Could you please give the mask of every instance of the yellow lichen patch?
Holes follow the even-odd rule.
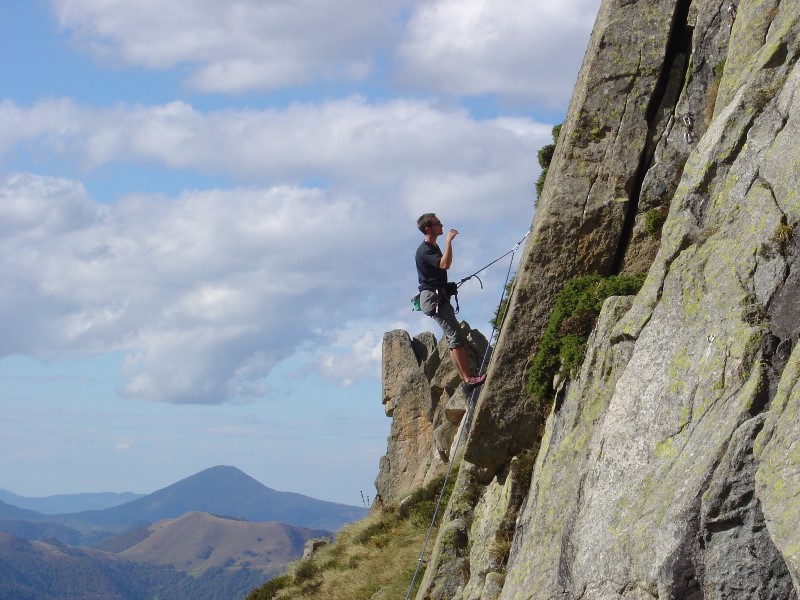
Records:
[[[673,445],[673,438],[671,437],[657,443],[653,453],[656,458],[662,459],[673,458],[678,455],[678,450]]]

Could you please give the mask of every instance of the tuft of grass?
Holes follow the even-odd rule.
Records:
[[[295,562],[288,566],[286,573],[250,592],[246,600],[318,599],[331,600],[360,600],[401,598],[406,596],[443,484],[443,477],[414,491],[401,507],[392,505],[375,511],[360,521],[347,525],[338,532],[335,541],[316,552],[312,558]],[[454,471],[443,494],[441,515],[452,491],[455,475]],[[417,587],[423,578],[421,573],[416,582]]]
[[[574,278],[566,283],[557,297],[546,328],[539,342],[538,348],[531,361],[527,371],[527,390],[538,404],[544,404],[553,394],[552,382],[555,375],[562,369],[568,373],[572,372],[582,363],[587,341],[604,301],[611,296],[636,294],[644,283],[645,274],[611,276],[604,278],[598,275],[592,275]]]
[[[791,241],[795,226],[787,224],[784,218],[781,223],[775,229],[772,233],[772,241],[781,246],[788,243]]]
[[[262,586],[251,591],[245,598],[245,600],[273,600],[280,591],[290,585],[292,579],[287,575],[281,575],[272,579]]]
[[[375,539],[390,533],[392,528],[392,522],[391,518],[387,517],[385,518],[381,518],[374,522],[369,524],[355,535],[353,541],[357,544],[361,544],[374,543]]]
[[[666,213],[661,209],[654,208],[649,210],[645,214],[645,221],[644,228],[646,233],[651,237],[658,237],[666,220]]]
[[[537,159],[541,168],[544,169],[548,168],[552,160],[554,153],[555,149],[555,145],[554,143],[548,144],[539,149],[537,153]]]
[[[490,559],[494,564],[495,568],[500,569],[504,569],[508,560],[513,539],[513,531],[507,529],[498,532],[495,537],[489,545],[487,552]]]
[[[315,578],[315,577],[319,572],[319,567],[315,561],[307,560],[302,560],[294,564],[293,581],[294,585],[299,585]]]
[[[443,511],[452,492],[455,481],[455,471],[449,479],[443,493],[444,476],[437,478],[428,485],[414,491],[408,500],[399,511],[399,517],[408,519],[416,525],[428,527],[434,515],[436,505],[441,494],[442,499],[437,521],[440,521]]]

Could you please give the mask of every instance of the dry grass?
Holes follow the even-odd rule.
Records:
[[[784,246],[791,241],[794,231],[794,226],[786,223],[786,219],[783,218],[780,224],[775,229],[772,236],[773,241],[780,246]]]
[[[433,503],[441,488],[443,480],[439,479],[414,495],[412,502],[401,511],[396,507],[388,507],[340,530],[334,543],[320,549],[311,559],[290,564],[284,577],[272,585],[268,584],[251,592],[245,600],[297,599],[352,600],[389,599],[404,598],[408,590],[424,541],[433,511]],[[417,579],[417,586],[423,577],[421,572]],[[429,543],[428,552],[433,548]]]

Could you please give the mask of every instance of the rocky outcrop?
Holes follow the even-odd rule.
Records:
[[[800,474],[800,348],[800,231],[800,62],[800,4],[784,0],[603,0],[519,267],[516,285],[465,443],[464,458],[417,598],[451,600],[544,600],[797,598],[800,587]],[[384,341],[390,352],[406,354],[384,373],[386,414],[407,413],[390,439],[391,456],[408,456],[402,464],[383,459],[379,481],[391,496],[425,479],[436,461],[451,458],[435,448],[436,412],[451,399],[434,394],[428,341]],[[536,399],[526,390],[526,371],[560,291],[569,278],[586,274],[610,275],[646,271],[645,284],[636,296],[608,298],[592,333],[582,366],[559,383],[554,398]]]
[[[303,549],[302,560],[310,560],[320,548],[322,548],[330,544],[330,539],[325,537],[320,538],[313,538],[306,540]]]
[[[404,330],[395,330],[384,334],[382,350],[382,398],[386,415],[392,418],[386,456],[381,457],[379,474],[375,483],[378,494],[378,503],[388,504],[398,501],[411,490],[429,481],[438,475],[451,457],[451,451],[472,394],[468,398],[449,355],[446,339],[438,343],[433,333],[426,332],[412,339]],[[481,333],[462,321],[461,326],[468,344],[468,353],[474,366],[480,365],[486,354],[488,342]]]

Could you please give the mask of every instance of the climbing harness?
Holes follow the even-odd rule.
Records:
[[[475,397],[479,387],[474,387],[471,391],[466,412],[460,428],[445,477],[426,536],[405,600],[409,600],[411,594],[422,564],[425,562],[424,557],[441,505],[442,500],[450,477],[464,431],[469,429]],[[484,270],[493,265],[507,256],[511,256],[505,282],[502,287],[501,304],[511,275],[513,265],[514,255],[530,234],[531,230],[528,230],[524,237],[508,252],[483,267],[474,273],[462,279],[456,286],[460,286],[473,277],[477,278],[483,290],[483,283],[477,275]],[[494,339],[495,333],[500,331],[508,312],[508,305],[500,318],[496,319],[489,340]],[[486,365],[491,349],[491,344],[487,344],[478,372],[479,375]],[[512,289],[509,293],[509,298],[513,290],[513,283]]]

